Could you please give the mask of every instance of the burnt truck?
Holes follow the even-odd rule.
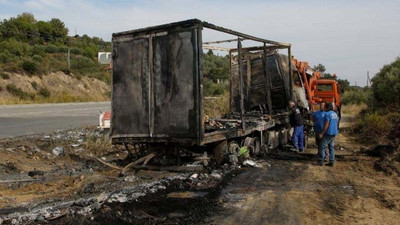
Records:
[[[222,159],[228,154],[237,154],[241,146],[248,146],[254,156],[260,153],[262,148],[270,149],[285,145],[288,140],[290,127],[288,101],[293,100],[305,111],[309,110],[303,89],[293,85],[298,74],[291,60],[291,44],[278,42],[256,37],[211,24],[197,19],[173,23],[112,34],[112,112],[110,136],[114,145],[134,146],[135,152],[145,147],[147,151],[160,151],[170,150],[179,155],[185,148],[194,151],[207,151]],[[205,49],[225,51],[229,54],[230,68],[229,78],[230,88],[230,112],[220,118],[209,118],[203,111],[203,87],[202,56]],[[231,35],[232,39],[202,42],[202,33],[207,29]],[[244,41],[250,41],[259,45],[252,47],[242,47]],[[232,48],[220,47],[222,43],[235,44]],[[279,54],[278,50],[287,51],[287,55]]]

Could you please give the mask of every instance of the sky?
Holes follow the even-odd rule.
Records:
[[[336,73],[340,79],[348,79],[352,85],[356,84],[360,86],[366,85],[366,75],[368,70],[372,78],[384,65],[393,62],[400,54],[400,0],[375,1],[371,0],[338,0],[334,1],[316,0],[248,0],[244,1],[234,0],[227,1],[217,0],[130,0],[0,0],[0,20],[8,19],[24,12],[34,13],[36,20],[49,20],[53,18],[60,18],[69,29],[71,35],[77,34],[101,37],[107,41],[111,40],[112,33],[195,18],[248,34],[263,38],[292,44],[292,54],[301,61],[307,61],[311,65],[324,64],[328,73]],[[203,41],[211,41],[222,37],[213,32],[204,31]]]

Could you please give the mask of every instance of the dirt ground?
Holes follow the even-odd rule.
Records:
[[[318,166],[316,162],[316,150],[313,139],[309,138],[309,147],[304,154],[287,151],[274,151],[264,158],[258,160],[259,168],[248,167],[234,168],[226,166],[201,172],[174,172],[141,170],[136,173],[131,172],[125,177],[119,177],[119,172],[96,161],[96,156],[107,162],[117,162],[126,157],[126,152],[120,149],[110,148],[99,149],[102,143],[95,142],[93,137],[100,138],[101,134],[93,128],[88,129],[56,132],[49,135],[40,135],[0,140],[0,224],[138,224],[385,224],[397,224],[400,219],[400,178],[396,175],[389,175],[374,169],[374,164],[379,159],[363,154],[359,149],[368,147],[357,144],[347,133],[354,117],[344,114],[341,124],[341,131],[336,140],[337,161],[334,167]],[[62,146],[65,153],[59,155],[54,154],[53,149]]]
[[[396,175],[388,175],[374,170],[374,163],[377,159],[360,154],[361,145],[356,144],[345,131],[352,121],[351,115],[344,115],[341,126],[342,131],[336,139],[337,161],[334,167],[324,166],[317,166],[315,155],[317,151],[314,146],[298,156],[291,154],[284,157],[280,156],[275,159],[267,160],[260,169],[249,169],[230,181],[223,190],[218,200],[222,205],[219,211],[205,221],[204,224],[399,224],[400,218],[400,178]]]

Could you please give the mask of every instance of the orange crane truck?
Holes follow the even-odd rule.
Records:
[[[292,57],[293,64],[299,72],[306,94],[309,105],[311,113],[319,109],[319,104],[322,102],[329,102],[334,104],[335,109],[340,119],[341,115],[341,106],[340,91],[340,87],[337,81],[333,79],[321,79],[321,72],[315,71],[309,66],[307,62],[300,61]],[[336,77],[336,74],[333,76]]]

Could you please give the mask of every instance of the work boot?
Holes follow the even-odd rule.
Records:
[[[320,166],[324,166],[324,162],[322,161],[318,161],[318,165]]]
[[[334,161],[330,161],[328,164],[328,166],[333,167],[334,165]]]
[[[303,153],[304,151],[304,149],[300,149],[299,152]]]

